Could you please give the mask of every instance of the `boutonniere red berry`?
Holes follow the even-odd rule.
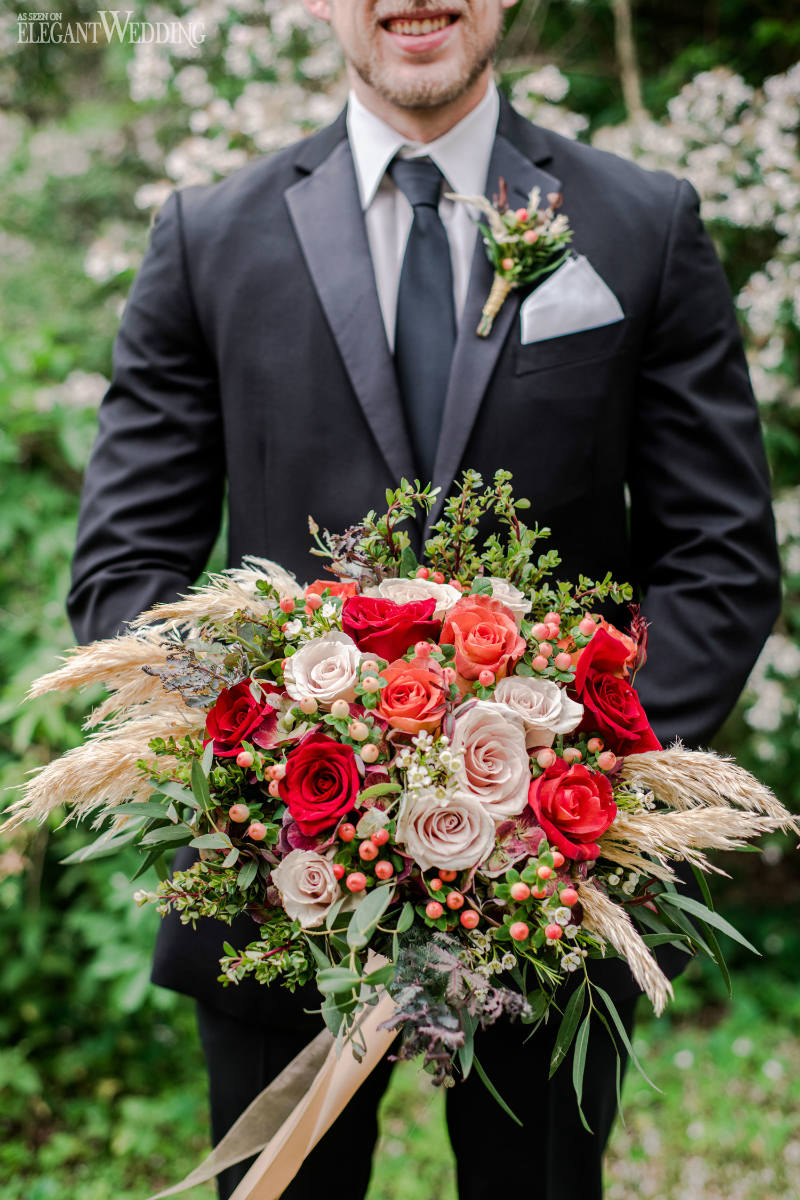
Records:
[[[477,328],[477,335],[487,337],[502,306],[512,289],[532,283],[553,271],[565,261],[572,235],[567,216],[558,212],[562,201],[560,193],[547,194],[547,207],[540,208],[540,188],[532,188],[525,208],[511,209],[508,204],[506,182],[500,177],[498,191],[492,202],[486,197],[448,193],[448,198],[477,208],[487,219],[479,222],[487,255],[494,269],[494,280]]]

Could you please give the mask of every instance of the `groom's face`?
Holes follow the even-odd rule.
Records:
[[[483,74],[493,58],[502,33],[503,11],[517,0],[305,0],[308,7],[316,15],[331,22],[349,66],[367,86],[391,104],[406,109],[434,108],[456,101]]]

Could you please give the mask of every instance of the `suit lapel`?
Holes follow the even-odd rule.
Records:
[[[520,291],[512,290],[501,309],[487,338],[478,337],[476,331],[481,312],[492,284],[493,271],[479,233],[476,241],[467,296],[460,322],[444,409],[442,427],[434,469],[434,481],[442,490],[427,520],[425,536],[429,536],[430,525],[437,520],[459,467],[486,390],[520,306]],[[560,181],[531,160],[549,158],[549,153],[542,153],[541,135],[504,102],[489,168],[486,192],[490,196],[496,192],[500,176],[507,182],[511,206],[523,206],[533,186],[540,187],[543,206],[548,193],[561,191]],[[516,144],[526,133],[534,141],[527,151]]]
[[[312,279],[361,408],[395,482],[402,477],[413,479],[416,473],[393,362],[387,342],[375,281],[352,157],[342,117],[339,123],[305,145],[298,162],[311,172],[287,190],[284,197]],[[318,162],[320,150],[329,152]]]

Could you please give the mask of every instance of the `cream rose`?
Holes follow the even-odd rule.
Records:
[[[289,917],[298,920],[303,928],[315,927],[321,924],[332,905],[342,894],[334,874],[332,864],[328,859],[313,851],[292,850],[272,872],[272,881],[280,893],[284,908]]]
[[[461,598],[461,593],[449,584],[440,584],[433,581],[419,578],[390,578],[382,580],[377,586],[365,590],[363,594],[386,598],[400,604],[434,598],[436,602],[434,613],[435,619],[442,619],[447,611]]]
[[[528,748],[552,746],[555,736],[572,732],[581,722],[583,715],[583,705],[570,699],[565,690],[550,680],[519,676],[509,676],[499,681],[494,693],[494,700],[513,710],[523,720],[526,731],[526,743]]]
[[[522,591],[503,578],[491,577],[488,580],[492,588],[492,594],[494,598],[502,602],[511,612],[519,629],[523,617],[530,613],[533,603]]]
[[[343,699],[349,702],[354,700],[358,668],[362,655],[355,643],[349,636],[339,631],[331,631],[306,643],[299,651],[288,659],[284,673],[286,691],[294,700],[299,701],[305,697],[313,697],[320,706],[329,708],[336,699]]]
[[[529,760],[525,743],[525,728],[522,720],[510,707],[494,702],[477,701],[456,711],[450,750],[462,760],[455,773],[464,789],[481,801],[494,820],[499,821],[518,814],[526,807],[530,780]]]
[[[475,798],[460,791],[454,791],[440,797],[430,789],[405,797],[399,815],[396,830],[396,838],[422,869],[434,868],[456,870],[471,868],[480,864],[491,854],[495,843],[494,823],[486,807]]]

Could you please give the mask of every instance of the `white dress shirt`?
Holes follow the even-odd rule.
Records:
[[[438,139],[427,143],[411,142],[364,106],[351,90],[347,112],[347,130],[353,156],[379,299],[389,347],[393,352],[398,288],[404,253],[413,218],[412,206],[385,171],[398,151],[402,157],[429,157],[439,168],[447,182],[444,191],[475,195],[484,194],[499,112],[499,99],[494,81],[490,83],[485,96],[470,113]],[[465,302],[477,230],[472,209],[443,197],[438,208],[450,245],[456,318],[460,317]]]

